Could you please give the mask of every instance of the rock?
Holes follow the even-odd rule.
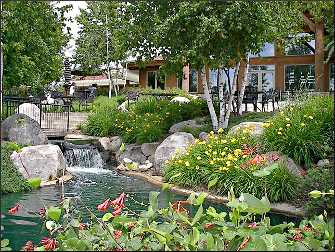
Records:
[[[132,160],[128,158],[124,158],[123,161],[125,164],[132,163],[133,161]]]
[[[204,140],[202,141],[206,141],[208,138],[208,133],[204,132],[200,132],[199,135],[199,139]]]
[[[229,130],[229,133],[235,133],[239,130],[250,129],[251,131],[251,135],[255,136],[259,136],[262,134],[263,134],[264,129],[263,126],[264,123],[260,122],[243,122],[233,127]]]
[[[141,146],[141,150],[143,154],[147,157],[153,155],[154,155],[155,152],[160,143],[158,142],[154,142],[152,143],[143,143]]]
[[[121,162],[125,159],[123,158],[127,158],[133,161],[134,162],[141,163],[145,162],[146,158],[146,156],[144,156],[141,150],[141,145],[131,144],[125,146],[125,150],[122,152],[118,151],[116,154],[116,157],[119,162]]]
[[[55,145],[47,144],[49,145],[44,145],[30,146],[22,148],[20,153],[15,152],[11,155],[11,159],[15,165],[25,178],[29,178],[40,177],[42,181],[46,181],[51,178],[60,177],[65,173],[66,165],[65,159],[63,155],[59,146]]]
[[[184,103],[189,103],[190,101],[189,99],[185,97],[177,96],[178,97],[174,97],[170,102],[183,104]]]
[[[126,169],[126,167],[121,163],[122,164],[118,165],[116,169],[120,171],[125,171]]]
[[[107,151],[117,152],[119,149],[122,143],[122,141],[121,137],[117,136],[113,136],[115,137],[109,137],[111,138],[105,137],[99,138],[99,143],[102,148],[103,149]]]
[[[327,159],[322,159],[324,160],[319,160],[317,163],[317,167],[326,167],[330,166],[330,161]]]
[[[193,128],[191,129],[201,128],[202,126],[203,125],[199,124],[194,120],[186,120],[188,121],[183,121],[175,124],[170,127],[169,132],[171,134],[178,132],[184,132],[182,131],[186,128]]]
[[[265,154],[267,160],[267,164],[269,165],[277,161],[282,161],[287,164],[287,167],[289,171],[293,174],[297,176],[301,176],[304,174],[304,170],[298,165],[290,158],[287,156],[275,151],[273,151]]]
[[[146,171],[153,167],[153,164],[149,162],[150,163],[148,163],[141,165],[138,166],[138,170],[142,172]]]
[[[65,134],[64,140],[75,141],[80,141],[84,142],[91,141],[99,140],[99,137],[92,136],[81,134],[67,134],[66,136]]]
[[[101,157],[104,162],[104,163],[108,163],[111,159],[111,155],[109,151],[101,151],[100,153]]]
[[[39,123],[32,119],[26,115],[22,114],[17,114],[10,116],[4,120],[1,124],[1,135],[2,139],[15,142],[19,144],[26,145],[36,145],[47,144],[48,140],[46,135],[41,129]]]
[[[155,160],[155,155],[150,155],[152,156],[149,156],[147,161],[148,161],[154,164]]]
[[[17,113],[24,114],[31,118],[32,119],[39,123],[40,121],[40,110],[38,106],[34,104],[30,103],[23,103],[14,111]]]
[[[168,137],[160,144],[156,150],[155,155],[156,174],[161,174],[162,172],[162,167],[164,162],[169,159],[175,154],[177,149],[178,149],[180,153],[186,152],[185,151],[187,147],[187,146],[193,143],[194,143],[195,139],[192,134],[184,132],[178,132],[173,134]]]

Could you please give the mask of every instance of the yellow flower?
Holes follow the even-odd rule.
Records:
[[[231,164],[231,161],[227,161],[226,164],[228,166],[232,165]]]
[[[225,147],[224,150],[228,150],[228,147]]]
[[[201,160],[201,157],[199,156],[198,155],[197,160]]]
[[[305,123],[301,123],[301,125],[303,128],[306,124]]]
[[[178,163],[182,163],[182,160],[178,160]]]
[[[211,159],[210,164],[213,165],[214,163],[213,159],[212,161]]]
[[[214,132],[212,131],[209,132],[211,133],[209,134],[214,135]]]
[[[229,160],[233,160],[234,158],[234,156],[233,155],[229,153],[227,156],[228,161]]]
[[[245,158],[249,155],[244,155],[241,157]]]
[[[226,167],[220,167],[219,170],[221,171],[225,171],[229,169]]]
[[[238,149],[234,150],[235,157],[236,156],[237,156],[242,153],[242,150],[241,149]]]
[[[224,151],[220,153],[222,154],[221,155],[223,156],[227,153]]]
[[[286,127],[290,127],[291,125],[290,124],[286,124]]]
[[[209,152],[207,151],[204,152],[206,153],[204,154],[209,155]]]
[[[231,141],[231,143],[235,143],[237,140],[234,138],[232,138]]]
[[[267,128],[270,127],[270,123],[264,123],[263,126],[263,128]]]
[[[277,131],[278,135],[282,135],[282,132],[278,131],[278,133]]]
[[[314,118],[312,116],[308,116],[308,118],[312,120]]]
[[[217,155],[217,152],[215,151],[214,150],[213,155]]]
[[[284,112],[282,111],[279,113],[282,115],[284,115]]]
[[[280,131],[284,129],[280,127],[279,130]]]
[[[187,160],[185,163],[185,164],[187,167],[191,165],[190,164]]]
[[[223,144],[227,143],[227,140],[221,140],[221,144]]]
[[[290,118],[286,117],[285,119],[286,121],[290,121]]]
[[[224,129],[223,131],[223,128],[219,128],[218,133],[223,133]]]
[[[246,138],[247,137],[242,137],[242,140],[245,140]]]

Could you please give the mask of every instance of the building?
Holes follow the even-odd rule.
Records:
[[[334,90],[334,54],[329,63],[325,63],[326,58],[324,41],[326,32],[323,23],[314,23],[310,18],[308,12],[304,13],[305,23],[301,36],[308,34],[313,34],[315,39],[299,47],[284,48],[279,43],[265,44],[262,52],[258,55],[251,55],[250,60],[250,65],[248,77],[248,85],[257,86],[259,90],[267,90],[271,88],[276,90],[285,91],[295,89],[307,89],[315,91],[325,91]],[[159,67],[164,64],[163,58],[156,58],[142,68],[135,62],[128,63],[128,70],[139,70],[139,86],[164,89],[171,88],[179,88],[191,93],[203,93],[203,86],[198,72],[189,66],[183,66],[183,78],[180,79],[174,74],[164,77],[159,77]],[[213,86],[217,86],[217,69],[213,69],[209,71],[210,81]],[[242,63],[238,78],[238,89],[243,79],[245,67],[245,63]],[[228,81],[226,74],[222,71],[220,82]],[[229,70],[229,74],[231,81],[233,76],[233,70]]]

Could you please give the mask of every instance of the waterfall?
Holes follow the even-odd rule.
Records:
[[[103,169],[104,165],[105,165],[103,160],[99,152],[95,147],[91,146],[87,146],[87,148],[83,148],[83,146],[71,144],[71,148],[65,148],[64,152],[64,156],[66,160],[67,166],[67,170],[74,172],[82,172],[99,173],[109,171]]]

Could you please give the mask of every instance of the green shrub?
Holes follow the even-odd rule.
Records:
[[[121,112],[116,109],[116,99],[108,100],[105,98],[100,98],[95,101],[95,109],[94,113],[90,115],[87,122],[80,127],[86,133],[91,135],[100,136],[120,135],[126,143],[131,143],[136,142],[140,143],[157,141],[165,135],[174,123],[190,119],[197,116],[203,116],[207,114],[207,106],[205,101],[192,100],[189,104],[184,104],[172,103],[168,100],[158,100],[153,97],[140,98],[136,103],[131,104],[128,108],[129,112]]]
[[[325,209],[329,215],[335,215],[334,206],[333,198],[325,197],[316,198],[316,199],[308,197],[308,192],[315,190],[323,192],[328,192],[329,190],[334,188],[334,167],[327,168],[317,168],[309,169],[306,175],[299,184],[299,191],[296,202],[300,206],[304,206],[306,212],[309,216],[317,214],[322,214]]]
[[[32,188],[30,186],[17,169],[14,165],[10,159],[10,155],[15,151],[19,151],[21,147],[15,143],[7,142],[1,144],[1,193],[8,193],[15,192],[28,191]]]
[[[165,167],[164,174],[165,180],[183,186],[192,187],[207,186],[216,193],[222,195],[227,195],[232,186],[235,191],[239,195],[243,192],[251,193],[258,197],[267,194],[268,198],[273,202],[284,201],[293,198],[296,192],[297,178],[289,172],[285,163],[275,162],[276,165],[270,166],[272,160],[264,155],[255,155],[256,145],[256,139],[255,141],[246,130],[235,135],[230,134],[226,135],[220,134],[217,136],[210,135],[209,141],[207,142],[197,140],[195,144],[190,146],[185,154],[174,156],[172,160],[168,161]],[[272,171],[268,174],[266,172],[267,169]]]
[[[298,163],[307,167],[311,167],[311,164],[328,155],[331,150],[334,140],[333,134],[334,130],[333,122],[334,118],[334,103],[332,97],[309,97],[308,99],[298,102],[278,113],[266,124],[266,128],[263,135],[263,141],[267,149],[279,151],[287,155],[292,158]]]

